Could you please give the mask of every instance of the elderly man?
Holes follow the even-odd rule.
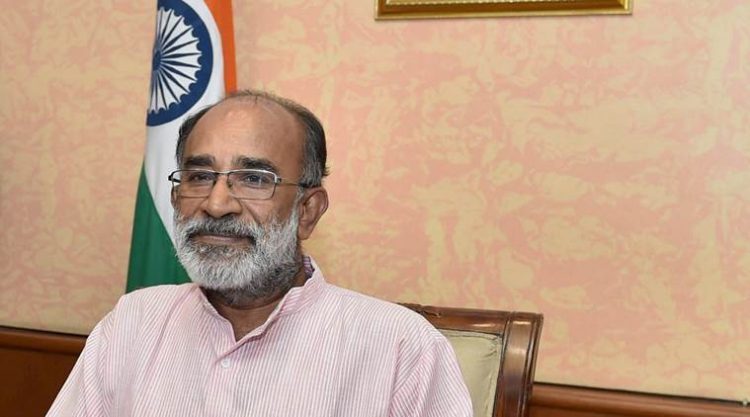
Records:
[[[145,288],[122,297],[115,308],[93,330],[81,356],[47,416],[243,416],[266,417],[471,416],[471,403],[453,352],[445,338],[418,315],[402,307],[329,285],[314,261],[302,253],[300,242],[310,236],[329,203],[321,180],[326,174],[326,149],[323,128],[312,112],[293,102],[264,92],[246,91],[234,95],[186,120],[181,129],[176,153],[180,169],[172,173],[176,252],[193,284]]]

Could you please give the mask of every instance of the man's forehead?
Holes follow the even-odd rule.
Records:
[[[290,145],[302,139],[302,130],[298,119],[281,105],[266,99],[235,98],[222,102],[207,112],[196,124],[188,139],[188,145],[196,138],[216,136],[225,139],[232,139],[241,138],[255,140],[283,141],[282,145]]]
[[[279,104],[264,98],[232,98],[217,105],[208,111],[196,124],[195,131],[199,131],[202,128],[216,128],[225,125],[232,128],[242,128],[242,124],[247,124],[246,128],[250,128],[250,121],[261,121],[268,127],[272,127],[288,129],[293,129],[297,128],[299,123],[293,115],[285,108]]]
[[[280,163],[280,159],[292,158],[297,161],[301,160],[303,136],[302,129],[297,118],[281,105],[263,98],[236,98],[222,102],[207,112],[197,123],[187,139],[183,162],[186,162],[196,155],[210,155],[220,151],[230,152],[233,159],[249,155],[270,158]],[[264,155],[256,155],[259,151]]]

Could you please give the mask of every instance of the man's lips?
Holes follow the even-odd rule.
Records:
[[[219,246],[250,246],[252,243],[252,239],[247,236],[226,235],[210,234],[195,234],[189,238],[198,243]]]

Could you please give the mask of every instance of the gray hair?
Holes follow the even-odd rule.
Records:
[[[300,185],[307,188],[321,186],[324,177],[330,174],[326,164],[327,152],[326,148],[325,133],[322,125],[318,118],[307,108],[293,101],[268,92],[257,90],[241,90],[227,96],[218,102],[204,108],[187,118],[182,124],[180,128],[175,154],[178,166],[181,165],[187,139],[198,121],[211,109],[219,104],[229,100],[241,99],[245,100],[249,99],[254,101],[265,100],[278,104],[294,116],[304,129],[305,134],[303,150],[303,159],[302,174],[298,181]]]

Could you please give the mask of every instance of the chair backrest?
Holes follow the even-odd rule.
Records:
[[[498,311],[425,306],[414,304],[402,304],[421,314],[445,335],[453,346],[472,398],[474,409],[474,417],[528,417],[528,402],[532,391],[538,346],[543,322],[543,315],[534,313]]]

